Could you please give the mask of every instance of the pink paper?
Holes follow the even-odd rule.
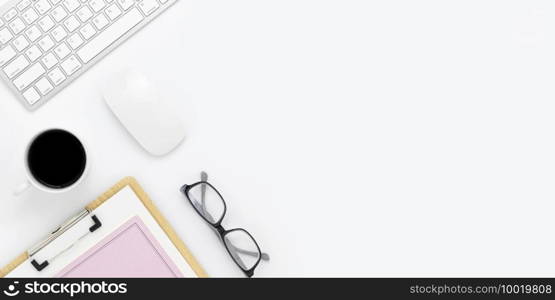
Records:
[[[111,234],[78,258],[59,273],[56,277],[184,277],[139,217],[135,216],[128,221]]]

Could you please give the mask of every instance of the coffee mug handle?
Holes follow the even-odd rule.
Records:
[[[15,196],[19,196],[20,195],[28,189],[31,185],[29,181],[27,180],[18,185],[14,190],[14,192],[13,192]]]

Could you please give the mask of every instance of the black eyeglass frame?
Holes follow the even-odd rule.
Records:
[[[206,181],[200,181],[191,185],[183,185],[180,190],[186,197],[189,202],[193,207],[195,211],[204,221],[213,227],[213,228],[218,234],[228,253],[232,258],[235,264],[244,272],[246,276],[250,278],[254,275],[254,271],[259,264],[262,259],[262,252],[257,242],[251,234],[246,230],[242,228],[237,228],[226,230],[221,224],[226,214],[227,210],[227,205],[225,200],[219,191],[212,185]],[[222,201],[224,206],[224,210],[219,220],[214,223],[207,219],[198,209],[193,202],[189,196],[189,191],[196,186],[202,184],[206,184],[216,192]],[[245,270],[237,261],[229,248],[228,244],[225,241],[225,236],[231,233],[237,231],[241,231],[247,234],[252,240],[257,248],[259,254],[256,263],[249,269]]]

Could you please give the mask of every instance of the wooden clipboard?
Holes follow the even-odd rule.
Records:
[[[132,177],[126,177],[119,182],[95,200],[88,204],[85,209],[91,212],[107,201],[124,188],[129,186],[141,201],[144,206],[149,212],[188,264],[197,276],[203,278],[208,276],[184,243],[178,236],[171,226],[147,195],[137,181]],[[6,276],[21,264],[30,259],[29,251],[25,251],[0,270],[0,277],[4,277]]]

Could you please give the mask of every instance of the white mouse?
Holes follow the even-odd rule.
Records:
[[[177,113],[168,106],[166,100],[161,98],[158,92],[151,82],[146,76],[134,71],[125,71],[110,80],[103,92],[104,99],[114,114],[127,130],[144,149],[149,153],[156,156],[161,156],[169,153],[177,147],[183,140],[185,136],[185,129],[182,121]]]

